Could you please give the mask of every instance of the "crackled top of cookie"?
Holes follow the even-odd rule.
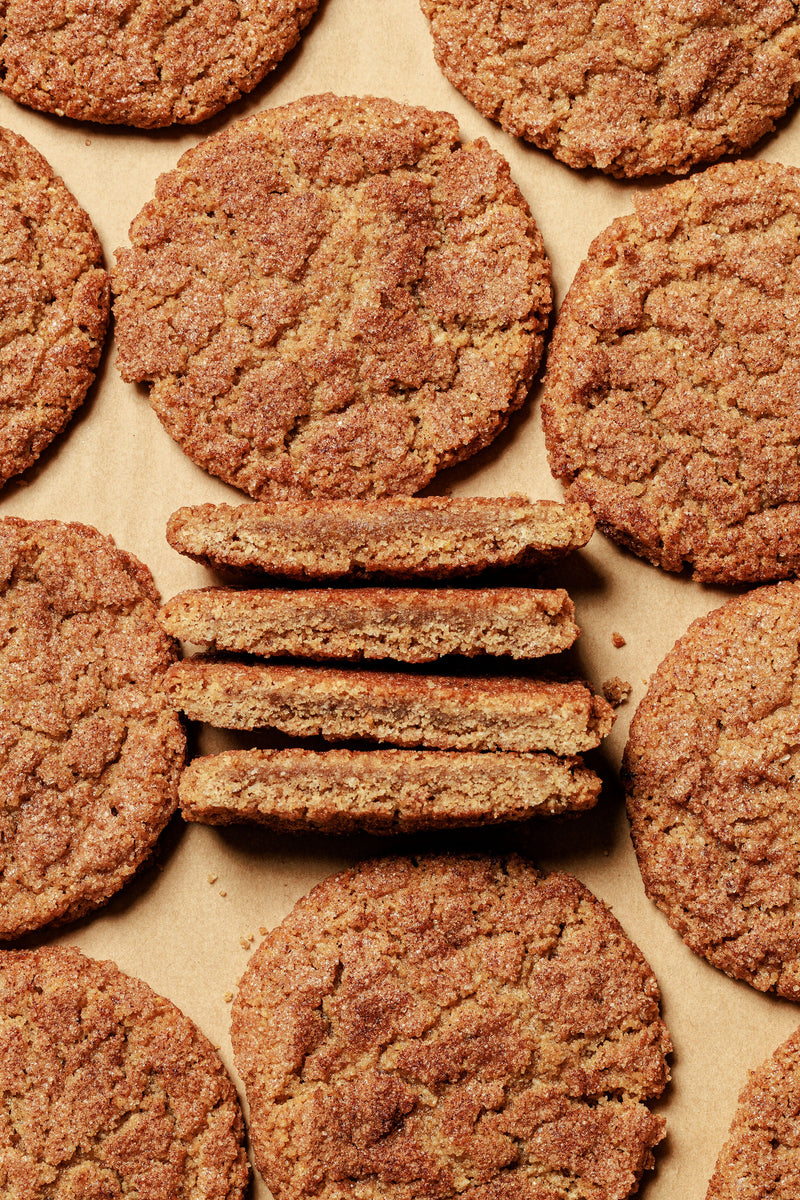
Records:
[[[793,1000],[800,1000],[800,850],[797,839],[800,803],[796,780],[800,767],[800,658],[800,583],[785,583],[752,591],[693,623],[659,667],[632,721],[624,762],[633,840],[647,891],[691,948],[730,975]]]
[[[658,988],[645,961],[606,908],[572,877],[560,873],[544,877],[523,860],[454,857],[376,860],[325,880],[264,940],[243,977],[233,1010],[232,1033],[237,1064],[245,1080],[251,1113],[250,1130],[258,1165],[278,1200],[357,1196],[401,1200],[512,1195],[583,1198],[626,1197],[652,1160],[651,1149],[663,1135],[663,1124],[645,1105],[664,1088],[669,1040],[660,1018]]]
[[[422,9],[430,20],[436,60],[447,77],[483,114],[575,168],[595,167],[617,176],[632,177],[663,172],[680,173],[751,145],[775,126],[800,90],[800,21],[797,4],[787,0],[709,0],[664,4],[657,0],[584,0],[567,4],[562,0],[500,0],[422,0]]]
[[[0,522],[0,911],[0,938],[10,938],[52,922],[72,919],[101,904],[119,889],[148,855],[177,803],[177,780],[183,759],[184,737],[179,720],[168,708],[160,688],[163,674],[176,655],[175,646],[156,623],[158,596],[147,568],[90,527],[53,521],[31,522],[8,517]]]
[[[762,1200],[766,1197],[789,1200],[796,1194],[800,1172],[800,1151],[797,1138],[797,1114],[800,1109],[800,1031],[786,1040],[769,1059],[752,1072],[740,1096],[727,1141],[720,1153],[705,1200]]]
[[[705,173],[638,197],[635,214],[617,220],[593,242],[563,305],[554,336],[545,383],[543,418],[552,471],[569,486],[569,497],[589,502],[600,528],[639,554],[673,572],[690,565],[696,579],[723,583],[762,582],[794,576],[800,569],[800,471],[797,396],[800,385],[800,171],[775,164],[746,162],[709,168]]]
[[[295,46],[318,5],[318,0],[163,0],[97,0],[81,4],[43,3],[39,0],[5,0],[0,17],[0,89],[14,100],[35,109],[80,120],[147,127],[202,121],[248,92]]]
[[[118,251],[114,284],[120,371],[127,381],[152,381],[151,402],[168,431],[196,463],[256,497],[351,496],[418,491],[439,470],[479,450],[497,434],[524,399],[539,361],[550,300],[549,268],[537,229],[503,159],[482,140],[461,145],[454,117],[388,101],[324,96],[308,98],[240,121],[186,153],[130,227],[132,248]]]
[[[144,982],[123,974],[113,963],[93,961],[72,947],[52,947],[29,951],[0,951],[0,1189],[5,1197],[33,1200],[125,1196],[135,1200],[241,1200],[247,1180],[242,1120],[233,1086],[209,1041],[172,1003],[154,993]]]
[[[39,153],[20,136],[0,128],[0,484],[29,467],[66,424],[85,397],[98,365],[108,322],[109,290],[99,242],[88,216]]]

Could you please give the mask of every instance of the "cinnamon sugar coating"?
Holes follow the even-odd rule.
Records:
[[[244,973],[232,1013],[232,1041],[250,1104],[250,1130],[258,1167],[277,1199],[443,1200],[454,1195],[476,1200],[498,1195],[544,1200],[621,1200],[635,1190],[641,1172],[652,1165],[652,1147],[662,1138],[665,1124],[646,1107],[665,1088],[670,1041],[659,1016],[658,987],[643,957],[605,907],[576,880],[564,874],[541,875],[523,860],[455,857],[376,860],[324,880],[267,936]]]
[[[715,166],[691,178],[637,197],[635,214],[615,221],[593,244],[570,289],[558,319],[549,358],[542,413],[552,472],[567,485],[569,498],[589,502],[602,529],[640,555],[673,572],[687,565],[698,580],[717,583],[762,582],[795,576],[800,569],[800,471],[797,399],[800,371],[800,170],[753,161]]]
[[[616,176],[638,176],[663,172],[684,173],[691,167],[748,148],[776,125],[800,90],[800,21],[796,5],[788,0],[705,0],[664,4],[657,0],[588,0],[567,4],[560,0],[538,0],[532,4],[509,0],[422,0],[422,9],[430,20],[436,60],[447,77],[484,115],[575,168],[595,167]]]
[[[9,1200],[118,1200],[123,1196],[154,1200],[243,1200],[248,1176],[242,1119],[234,1089],[221,1061],[204,1035],[172,1004],[152,991],[145,983],[122,973],[113,962],[97,962],[72,947],[54,946],[33,950],[0,952],[0,1193]]]
[[[483,140],[460,144],[455,117],[385,100],[311,96],[235,123],[186,153],[130,227],[131,248],[118,251],[114,282],[119,371],[127,381],[150,382],[150,401],[167,430],[198,465],[255,497],[354,496],[417,492],[440,470],[486,447],[525,399],[540,359],[551,300],[549,263],[526,202],[511,180],[508,164]]]

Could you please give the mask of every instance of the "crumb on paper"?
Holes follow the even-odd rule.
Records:
[[[612,643],[616,648],[620,648],[626,645],[626,640],[622,634],[616,631],[614,631],[611,636]]]
[[[219,891],[219,896],[223,898],[227,897],[227,892],[224,888]]]
[[[254,934],[248,934],[246,935],[242,935],[239,940],[241,945],[244,949],[250,949],[251,946],[254,940]]]
[[[614,707],[618,706],[625,702],[629,697],[633,688],[630,683],[615,676],[605,681],[602,685],[602,691],[607,701]]]
[[[210,873],[207,878],[208,878],[208,882],[211,886],[217,881],[218,875],[214,873]]]
[[[224,1002],[227,1004],[232,1002],[233,997],[233,993],[230,991],[226,991],[224,994]]]
[[[260,926],[258,931],[261,936],[266,936],[268,930],[265,926]]]

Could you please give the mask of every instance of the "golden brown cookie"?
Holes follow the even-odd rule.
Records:
[[[800,1109],[800,1031],[785,1041],[767,1061],[750,1074],[748,1081],[741,1093],[727,1142],[720,1153],[705,1200],[791,1200],[800,1193],[800,1152],[798,1138],[798,1113]]]
[[[800,801],[796,780],[800,769],[800,583],[785,583],[749,592],[694,622],[660,665],[632,721],[623,766],[634,845],[647,892],[692,949],[731,976],[792,1000],[800,1000],[800,848],[797,835]]]
[[[549,0],[523,4],[513,0],[422,0],[422,9],[430,20],[436,60],[448,79],[484,114],[512,133],[534,143],[573,167],[596,167],[615,176],[638,176],[663,172],[683,173],[691,167],[747,148],[775,126],[800,90],[800,19],[794,3],[745,3],[735,0],[666,5],[657,0],[592,0],[577,5]]]
[[[244,1079],[250,1106],[250,1131],[257,1164],[276,1199],[445,1200],[456,1195],[472,1200],[523,1195],[530,1200],[564,1200],[577,1196],[621,1200],[635,1190],[642,1171],[652,1165],[652,1148],[663,1136],[665,1123],[646,1107],[666,1086],[669,1039],[659,1015],[659,993],[649,967],[606,907],[575,879],[562,873],[543,876],[523,860],[455,857],[374,860],[321,882],[266,938],[247,966],[231,1015],[236,1063]]]
[[[526,659],[558,653],[572,645],[580,632],[574,621],[574,606],[564,589],[505,588],[459,589],[390,588],[281,590],[206,588],[179,593],[164,604],[157,615],[162,628],[176,638],[213,649],[267,656],[292,656],[315,659],[389,659],[412,663],[429,662],[445,655],[492,655]]]
[[[109,287],[98,238],[87,215],[38,151],[16,133],[0,128],[0,410],[0,484],[29,467],[58,433],[64,428],[85,397],[99,362],[109,316]]]
[[[31,951],[0,951],[0,1193],[9,1200],[110,1200],[124,1196],[153,1200],[243,1200],[248,1176],[242,1119],[233,1085],[211,1043],[172,1003],[153,992],[145,983],[122,973],[113,962],[97,962],[71,947],[55,946]]]
[[[114,279],[118,367],[125,380],[151,383],[150,400],[166,429],[197,464],[255,497],[353,496],[417,492],[439,471],[486,447],[525,399],[540,358],[550,304],[550,269],[537,228],[504,160],[482,140],[461,144],[455,117],[380,99],[327,96],[308,97],[235,123],[186,153],[130,227],[131,248],[118,251]]]
[[[635,214],[617,220],[593,242],[561,309],[549,357],[542,414],[552,470],[568,487],[568,497],[590,503],[600,528],[638,554],[674,572],[688,565],[697,579],[722,583],[767,581],[794,576],[800,569],[800,471],[797,405],[800,368],[800,171],[776,164],[752,161],[722,165],[637,198]]]
[[[42,111],[79,120],[147,127],[200,122],[252,90],[295,45],[316,9],[319,0],[164,0],[156,4],[146,0],[96,0],[82,4],[32,3],[28,0],[5,0],[0,18],[0,89],[16,101]]]
[[[252,750],[230,751],[193,759],[182,774],[179,789],[181,811],[186,819],[212,825],[252,821],[280,831],[303,832],[310,830],[339,834],[365,830],[375,835],[512,821],[589,809],[598,801],[601,780],[577,758],[561,758],[545,753],[419,751],[391,749],[314,751],[292,747],[284,750]]]
[[[476,574],[488,569],[542,564],[586,545],[594,530],[594,520],[587,504],[562,504],[511,497],[385,497],[369,500],[272,501],[235,506],[208,504],[181,508],[170,516],[166,538],[177,551],[212,567],[238,572],[251,571],[286,579],[323,581],[380,578],[403,580],[438,580]]]
[[[90,527],[53,521],[27,522],[10,516],[0,523],[0,938],[12,938],[47,924],[75,919],[108,900],[148,857],[177,803],[177,784],[184,757],[184,731],[161,691],[165,672],[176,656],[175,645],[155,621],[159,598],[148,568]]]

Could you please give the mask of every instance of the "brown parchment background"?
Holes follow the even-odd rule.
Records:
[[[722,975],[688,950],[645,896],[630,842],[617,773],[631,715],[653,670],[691,620],[721,603],[729,593],[661,573],[596,534],[587,548],[546,577],[570,589],[582,631],[574,658],[595,687],[615,675],[634,685],[631,700],[618,709],[616,727],[593,763],[606,780],[599,809],[567,824],[534,823],[486,832],[388,841],[365,838],[277,837],[243,826],[223,831],[172,821],[157,861],[105,909],[76,925],[20,943],[70,942],[139,976],[179,1005],[210,1036],[233,1071],[228,1030],[230,1001],[260,929],[276,924],[299,896],[327,873],[374,853],[455,846],[522,850],[545,867],[570,870],[607,903],[649,960],[662,988],[663,1011],[675,1045],[672,1083],[660,1106],[668,1121],[668,1137],[639,1193],[647,1200],[702,1200],[748,1069],[756,1066],[800,1024],[800,1006],[765,996]],[[325,0],[297,50],[249,97],[200,126],[152,132],[91,125],[34,113],[0,96],[0,123],[22,134],[44,154],[93,219],[110,265],[115,248],[126,244],[128,223],[152,194],[156,177],[202,137],[253,111],[317,92],[384,96],[455,113],[465,138],[483,136],[506,157],[540,227],[552,262],[557,305],[593,237],[615,216],[631,210],[633,190],[666,181],[619,183],[594,172],[575,172],[488,123],[448,84],[435,65],[428,25],[415,0]],[[211,501],[243,501],[247,498],[196,468],[164,432],[149,406],[144,389],[122,383],[116,371],[112,330],[96,385],[69,429],[24,477],[7,485],[0,498],[0,514],[83,521],[94,525],[147,562],[164,597],[214,580],[210,573],[174,552],[165,541],[166,518],[181,505]],[[439,480],[436,490],[489,495],[522,491],[533,497],[562,498],[546,463],[535,387],[530,402],[492,448]],[[756,151],[763,158],[800,166],[800,114],[794,113]],[[205,731],[200,740],[205,752],[231,737]],[[262,1200],[270,1193],[256,1176],[252,1196]],[[611,641],[616,630],[627,640],[618,650]]]

